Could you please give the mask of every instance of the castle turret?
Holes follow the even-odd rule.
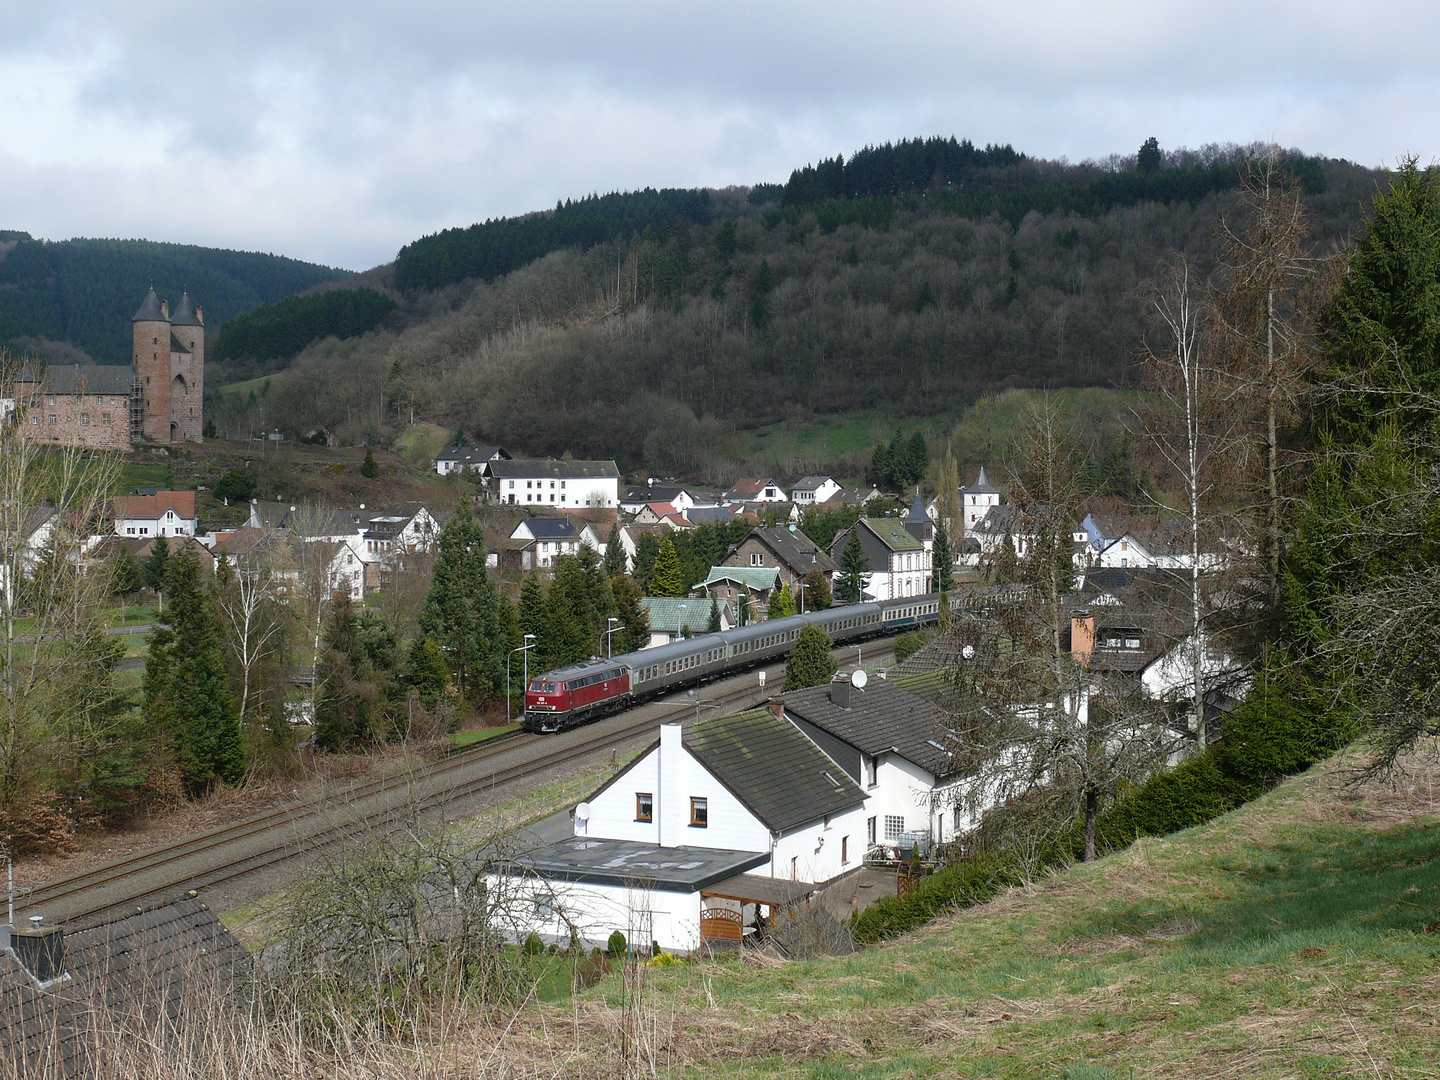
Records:
[[[168,441],[170,429],[171,338],[172,334],[167,302],[160,300],[152,285],[132,320],[133,366],[142,401],[143,418],[138,431],[132,429],[132,437],[139,436],[157,441]]]
[[[201,441],[202,435],[204,347],[203,313],[193,302],[187,293],[183,294],[171,317],[170,420],[168,437],[170,441]]]

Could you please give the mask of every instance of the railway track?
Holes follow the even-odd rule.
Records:
[[[219,885],[489,789],[496,790],[641,735],[668,720],[688,718],[696,704],[683,694],[569,732],[562,746],[559,737],[516,732],[496,737],[479,746],[405,773],[358,782],[342,790],[287,804],[121,859],[37,885],[17,906],[27,915],[40,914],[53,923],[81,924],[148,902]],[[712,707],[731,706],[757,698],[757,685],[747,680],[740,687],[711,686],[701,701]],[[533,748],[533,756],[501,766],[497,758]],[[841,663],[856,656],[855,646],[835,650]],[[871,642],[871,649],[883,649],[888,642]]]

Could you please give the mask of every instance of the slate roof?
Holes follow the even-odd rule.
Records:
[[[805,476],[792,485],[791,492],[808,491],[812,492],[817,490],[828,482],[832,482],[830,477],[826,476]]]
[[[834,560],[801,531],[782,526],[755,528],[749,537],[756,537],[768,546],[780,561],[796,576],[802,577],[812,569],[818,568],[823,572],[832,572],[837,568]]]
[[[927,523],[931,520],[918,490],[911,507],[904,520],[907,523]]]
[[[445,451],[437,457],[435,461],[454,461],[478,465],[497,456],[501,459],[509,459],[510,455],[500,446],[456,446]]]
[[[845,772],[796,727],[764,708],[708,719],[684,727],[682,745],[773,832],[782,832],[865,803],[865,794]]]
[[[57,394],[87,394],[129,396],[134,386],[135,378],[133,369],[128,365],[52,365],[45,369],[45,385],[48,391]]]
[[[725,524],[734,519],[735,515],[734,511],[725,507],[692,507],[684,514],[691,523],[697,525],[709,523]]]
[[[829,685],[824,685],[782,695],[786,710],[873,757],[891,751],[925,769],[940,779],[956,772],[953,750],[960,748],[947,724],[948,714],[924,698],[886,680],[874,679],[862,690],[850,689],[850,708],[842,708],[831,701]]]
[[[147,321],[167,321],[162,311],[160,299],[152,286],[148,291],[140,307],[132,318],[132,322]]]
[[[626,489],[622,501],[628,504],[633,503],[647,504],[652,503],[670,503],[686,490],[678,486],[635,486]]]
[[[527,518],[521,523],[530,533],[535,540],[555,541],[575,539],[576,534],[575,526],[568,518]]]
[[[204,904],[196,900],[185,900],[141,911],[120,920],[64,934],[64,968],[71,978],[42,990],[10,949],[0,949],[0,1072],[9,1075],[71,1075],[87,1071],[85,1057],[97,1024],[104,1024],[132,1009],[153,1022],[161,1010],[172,1020],[178,1017],[187,999],[211,986],[223,992],[232,980],[248,974],[252,963],[246,951]]]
[[[203,325],[197,311],[196,307],[187,292],[182,292],[182,296],[171,315],[170,321],[172,325],[190,325],[199,326]]]
[[[613,461],[600,461],[519,459],[503,460],[486,461],[485,470],[488,475],[497,478],[551,478],[555,479],[586,478],[619,478],[620,473]]]
[[[923,550],[923,544],[910,533],[899,519],[879,519],[863,518],[859,521],[885,546],[891,550],[903,552]]]
[[[1000,494],[997,488],[994,487],[987,478],[983,465],[980,470],[975,484],[969,487],[964,489],[965,493],[970,494]]]
[[[172,332],[170,336],[170,349],[171,353],[189,354],[191,350]]]
[[[640,602],[647,612],[651,631],[657,633],[679,634],[686,625],[695,636],[707,633],[712,598],[671,598],[643,597]],[[734,617],[727,603],[720,603],[721,614],[727,617],[730,624],[734,625]]]

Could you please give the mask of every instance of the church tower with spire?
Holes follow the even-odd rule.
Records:
[[[132,422],[132,438],[164,443],[203,440],[204,327],[202,310],[184,293],[172,316],[168,302],[160,299],[152,286],[132,320],[133,363],[137,403]]]

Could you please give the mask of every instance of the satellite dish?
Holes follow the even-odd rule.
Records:
[[[575,818],[582,823],[587,822],[591,814],[591,808],[589,803],[582,801],[575,807]]]
[[[968,644],[963,647],[962,652],[963,658],[967,660],[972,659],[975,655],[975,649],[973,645]]]
[[[868,681],[868,675],[864,669],[857,669],[850,675],[850,682],[853,687],[857,689],[863,689],[866,685]]]

